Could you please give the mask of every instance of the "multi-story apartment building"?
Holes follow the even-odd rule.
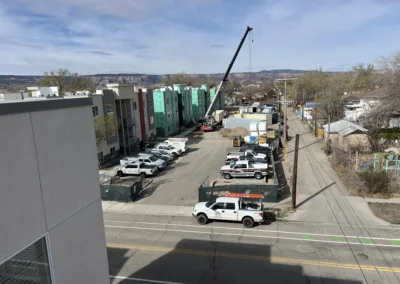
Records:
[[[46,284],[55,283],[59,284],[82,283],[109,283],[107,254],[99,187],[95,137],[93,129],[94,125],[92,117],[92,98],[50,99],[31,99],[12,101],[4,100],[0,102],[0,186],[1,190],[0,207],[0,283],[37,283]]]
[[[152,89],[142,88],[136,88],[137,94],[138,92],[139,112],[140,121],[141,137],[143,142],[154,141],[156,137],[156,125],[154,113],[154,104],[153,93]]]
[[[170,87],[165,87],[153,91],[154,105],[154,111],[155,115],[157,136],[166,137],[170,135],[178,132],[180,128],[179,119],[179,113],[178,106],[179,108],[178,99],[178,94],[175,90]]]
[[[121,154],[128,155],[132,154],[138,148],[139,144],[142,139],[140,114],[139,107],[139,100],[138,93],[135,89],[135,85],[131,84],[122,84],[117,83],[113,84],[107,84],[107,88],[113,91],[115,103],[115,110],[119,125],[118,134]]]
[[[95,123],[95,127],[104,127],[113,122],[117,123],[118,121],[115,119],[107,120],[111,115],[115,115],[114,118],[116,118],[116,107],[114,97],[114,91],[105,89],[103,90],[98,90],[93,94],[89,96],[92,98],[93,103],[92,108],[92,112]],[[98,135],[96,139],[98,160],[100,165],[101,165],[119,156],[120,152],[120,148],[117,125],[113,127],[108,127],[109,131],[104,132],[105,135]]]

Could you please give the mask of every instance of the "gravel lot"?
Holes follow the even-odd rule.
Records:
[[[198,187],[205,182],[210,182],[221,177],[219,171],[225,160],[225,149],[231,145],[229,140],[221,137],[218,132],[209,132],[201,136],[199,133],[193,133],[190,137],[188,144],[190,149],[156,177],[152,179],[149,178],[145,179],[145,187],[136,203],[141,204],[164,205],[192,205],[196,203],[198,199]]]

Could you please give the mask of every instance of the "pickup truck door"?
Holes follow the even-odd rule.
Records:
[[[211,209],[213,216],[209,216],[213,219],[217,219],[219,220],[223,219],[223,215],[222,215],[225,211],[225,204],[223,202],[219,202],[219,203],[214,204]]]
[[[226,209],[222,210],[222,214],[223,220],[235,221],[239,221],[237,220],[238,216],[238,208],[235,208],[239,206],[238,205],[232,202],[229,202],[225,203],[225,208]]]
[[[126,174],[138,174],[138,166],[136,165],[129,165],[125,167],[126,171]]]
[[[239,164],[235,165],[233,169],[234,169],[234,172],[233,173],[235,177],[243,177],[247,176],[247,174],[245,170],[246,166],[247,165],[242,164]]]

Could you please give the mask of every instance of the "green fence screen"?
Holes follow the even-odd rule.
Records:
[[[105,201],[115,201],[124,202],[135,201],[136,199],[139,195],[142,189],[142,182],[141,180],[137,180],[130,186],[119,185],[111,184],[102,184],[100,185],[101,195],[101,199]]]

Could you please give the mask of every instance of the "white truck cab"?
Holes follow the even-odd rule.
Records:
[[[161,170],[165,168],[166,168],[167,163],[163,160],[158,158],[151,154],[145,154],[143,155],[139,155],[137,159],[138,159],[139,162],[144,163],[147,165],[150,165],[157,166],[158,169]]]
[[[182,154],[182,150],[180,149],[175,148],[175,147],[170,145],[166,143],[158,143],[154,148],[154,149],[159,150],[163,150],[175,156],[176,157],[181,155]]]
[[[247,228],[253,227],[255,223],[264,223],[264,215],[262,203],[258,204],[252,203],[248,203],[244,202],[242,198],[234,197],[219,197],[212,201],[207,202],[203,202],[197,203],[194,207],[192,212],[192,216],[196,218],[199,224],[204,225],[210,220],[223,220],[230,221],[243,222],[243,225]]]
[[[169,138],[163,142],[168,144],[172,146],[176,148],[176,149],[180,149],[183,153],[185,153],[187,149],[187,145],[186,144],[189,139],[187,138]]]

